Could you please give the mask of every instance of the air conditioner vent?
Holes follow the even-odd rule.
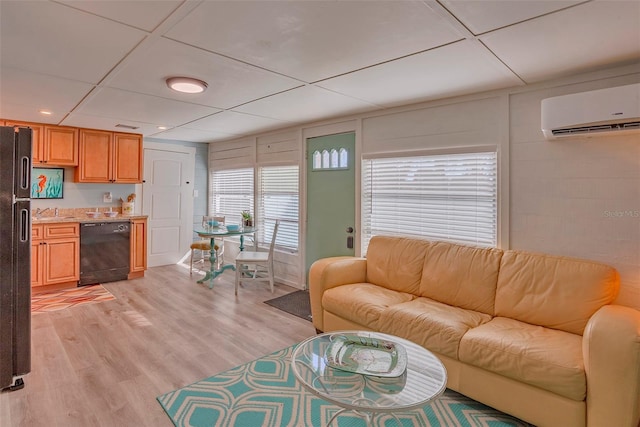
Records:
[[[132,130],[135,130],[139,128],[140,127],[128,125],[122,124],[116,124],[115,127],[124,128]]]
[[[620,125],[625,129],[640,129],[640,121],[637,121],[635,122],[624,123]]]
[[[592,126],[588,126],[564,129],[555,129],[551,131],[554,136],[586,134],[591,133],[605,132],[609,132],[619,130],[623,130],[640,129],[640,121],[635,121],[633,122],[623,123]]]

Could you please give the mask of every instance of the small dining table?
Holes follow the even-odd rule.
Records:
[[[193,231],[201,238],[210,238],[210,255],[209,259],[210,263],[210,268],[202,279],[201,279],[196,282],[200,284],[210,280],[209,289],[213,289],[213,280],[220,274],[227,270],[235,271],[235,265],[229,264],[220,265],[220,267],[216,269],[216,262],[215,239],[224,237],[239,236],[240,238],[240,251],[244,251],[244,235],[257,233],[257,228],[253,227],[241,227],[236,230],[229,230],[224,226],[218,226],[220,227],[198,228]]]

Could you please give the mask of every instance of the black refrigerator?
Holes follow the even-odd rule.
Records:
[[[31,370],[31,215],[30,197],[32,134],[31,129],[0,126],[0,390],[6,388],[17,389],[25,386],[22,377]]]

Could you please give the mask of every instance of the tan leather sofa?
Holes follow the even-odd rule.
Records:
[[[627,307],[611,305],[619,289],[619,275],[614,268],[590,261],[519,251],[491,249],[414,239],[376,236],[370,242],[366,258],[340,257],[320,259],[312,265],[309,279],[313,323],[317,329],[325,332],[346,329],[372,330],[395,335],[414,341],[436,354],[448,369],[448,387],[481,402],[538,426],[637,427],[640,419],[640,312]]]

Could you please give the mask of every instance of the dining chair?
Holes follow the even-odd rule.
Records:
[[[280,220],[276,220],[268,252],[250,251],[241,251],[236,258],[236,269],[235,294],[237,295],[239,285],[243,282],[268,282],[272,293],[274,292],[274,267],[273,258],[278,229],[280,224]]]
[[[211,251],[210,239],[202,239],[194,242],[190,246],[191,251],[190,258],[190,274],[192,276],[194,251],[197,250],[201,251],[201,259],[199,262],[204,262],[207,253]],[[213,247],[216,254],[216,261],[217,265],[223,264],[224,246],[224,242],[222,238],[217,239],[221,242]],[[217,221],[219,225],[224,225],[225,221],[225,216],[217,215],[211,216],[203,216],[202,223],[204,229],[206,224],[209,224],[209,221]]]

